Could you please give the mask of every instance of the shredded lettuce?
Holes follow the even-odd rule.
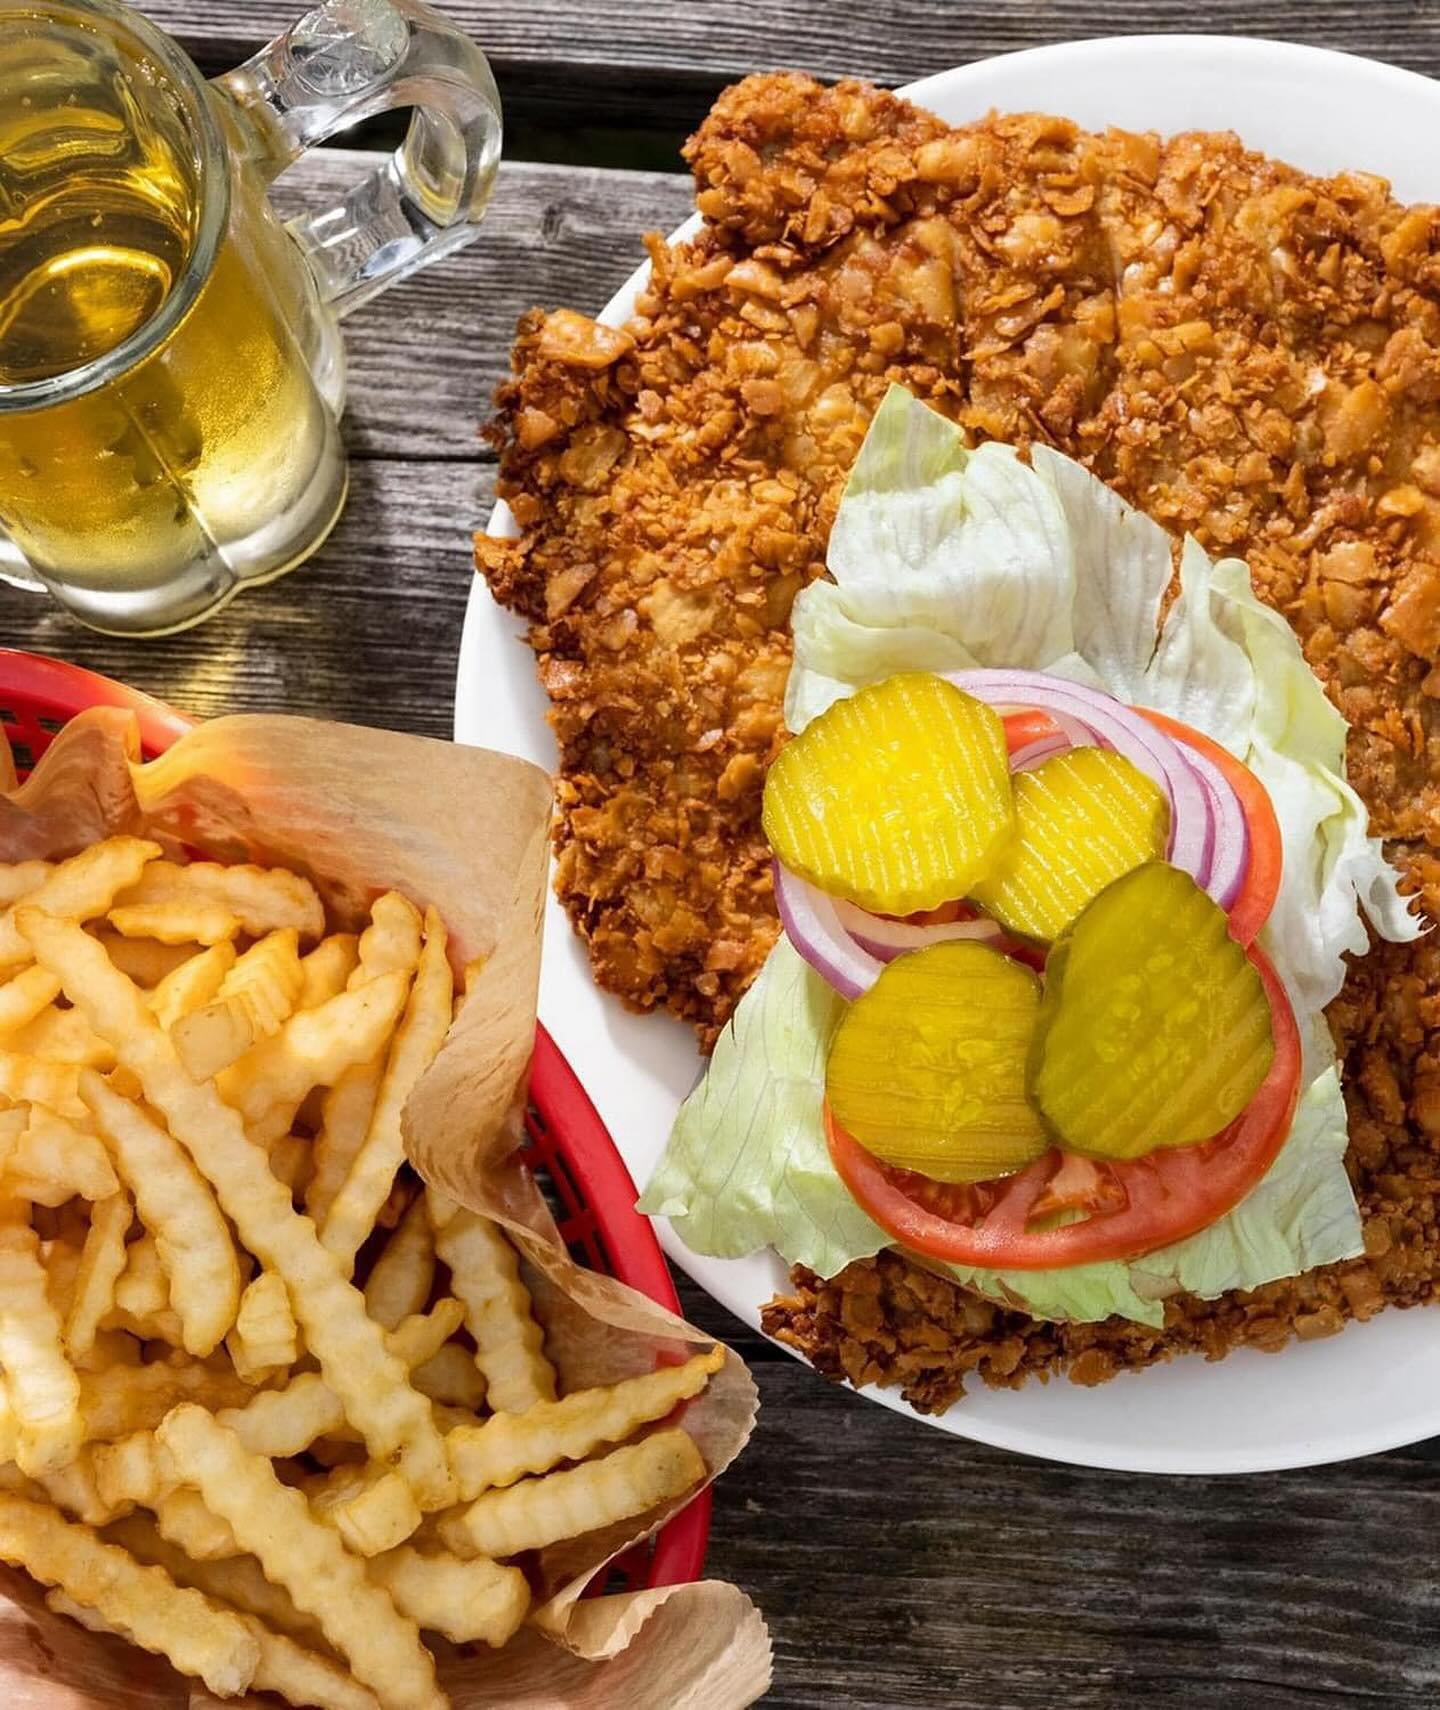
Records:
[[[862,1211],[841,1183],[830,1162],[821,1116],[828,1045],[845,1007],[844,1000],[781,938],[717,1044],[706,1075],[681,1108],[666,1151],[638,1205],[647,1214],[667,1217],[693,1251],[733,1258],[773,1245],[791,1264],[803,1264],[826,1276],[890,1244],[890,1237]]]
[[[796,732],[835,701],[903,669],[1030,668],[1104,687],[1123,700],[1169,713],[1213,737],[1247,763],[1268,788],[1281,827],[1285,866],[1280,899],[1261,940],[1291,994],[1306,1043],[1305,1090],[1291,1135],[1266,1180],[1212,1228],[1132,1264],[1101,1264],[1045,1273],[956,1272],[974,1287],[1045,1317],[1093,1319],[1116,1313],[1159,1324],[1163,1297],[1179,1288],[1208,1297],[1352,1256],[1360,1250],[1359,1218],[1344,1167],[1346,1124],[1338,1070],[1321,1012],[1345,980],[1344,954],[1367,948],[1364,915],[1382,936],[1405,941],[1421,933],[1344,771],[1345,724],[1307,665],[1290,626],[1256,599],[1243,561],[1214,561],[1191,539],[1180,550],[1180,594],[1160,621],[1173,561],[1170,537],[1077,464],[1043,447],[1028,465],[1003,445],[966,449],[959,430],[896,386],[876,414],[836,516],[827,562],[834,580],[804,589],[793,608],[795,657],[786,699],[786,721]],[[829,1165],[820,1118],[825,1055],[842,1003],[782,940],[721,1041],[705,1080],[686,1103],[641,1208],[670,1217],[695,1250],[730,1257],[768,1245],[826,1275],[886,1244],[885,1236],[854,1204]]]

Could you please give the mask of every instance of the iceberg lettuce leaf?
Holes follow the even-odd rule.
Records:
[[[791,1263],[805,1264],[826,1277],[890,1244],[890,1237],[863,1212],[842,1185],[831,1164],[822,1121],[825,1061],[845,1003],[781,938],[718,1041],[707,1074],[681,1108],[664,1155],[638,1204],[643,1213],[667,1217],[693,1252],[735,1258],[772,1245]]]
[[[1116,1313],[1156,1325],[1166,1295],[1182,1289],[1207,1297],[1291,1275],[1359,1252],[1359,1221],[1344,1164],[1346,1117],[1332,1045],[1320,1011],[1344,983],[1344,956],[1368,945],[1362,912],[1382,935],[1402,941],[1421,932],[1344,773],[1345,724],[1309,668],[1287,622],[1255,599],[1247,567],[1237,559],[1214,563],[1193,539],[1180,549],[1180,594],[1160,622],[1173,562],[1170,538],[1077,464],[1041,447],[1027,466],[1007,447],[966,448],[960,431],[897,386],[878,410],[837,514],[828,561],[835,581],[814,584],[797,597],[787,723],[796,731],[836,700],[902,669],[959,670],[979,664],[1036,669],[1105,687],[1122,699],[1164,711],[1207,733],[1248,763],[1268,789],[1281,827],[1286,868],[1280,899],[1261,939],[1292,996],[1306,1046],[1306,1088],[1289,1138],[1265,1180],[1212,1228],[1134,1263],[1106,1263],[1047,1273],[957,1271],[970,1286],[1044,1317],[1090,1320]],[[843,1004],[782,939],[721,1041],[705,1080],[684,1106],[641,1209],[669,1216],[696,1251],[730,1257],[772,1244],[785,1258],[828,1275],[889,1243],[852,1200],[831,1167],[821,1124],[825,1055]]]

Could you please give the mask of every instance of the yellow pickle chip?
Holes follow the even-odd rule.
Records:
[[[1143,863],[1164,856],[1169,832],[1169,807],[1162,790],[1121,755],[1093,746],[1065,752],[1014,779],[1016,830],[993,872],[972,889],[971,898],[1011,931],[1042,941],[1054,940],[1090,900],[1115,879]]]
[[[1031,1097],[1060,1146],[1101,1159],[1134,1159],[1160,1147],[1193,1144],[1216,1135],[1246,1108],[1270,1069],[1274,1054],[1270,1005],[1259,974],[1246,953],[1229,935],[1226,914],[1187,874],[1163,862],[1148,862],[1112,883],[1086,907],[1050,950],[1030,1066]]]
[[[1039,981],[1032,971],[988,946],[971,941],[947,941],[897,958],[844,1014],[832,1043],[827,1066],[826,1094],[835,1119],[856,1141],[885,1162],[947,1182],[979,1181],[1016,1172],[1043,1154],[1052,1144],[1026,1094],[1026,1065],[1041,997]]]
[[[1003,725],[997,713],[936,675],[903,672],[835,704],[786,745],[766,776],[763,829],[783,865],[823,890],[874,912],[906,915],[961,898],[987,875],[1014,828],[1014,806]]]

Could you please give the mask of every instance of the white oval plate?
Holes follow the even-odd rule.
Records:
[[[1390,1311],[1329,1341],[1292,1345],[1276,1356],[1242,1351],[1213,1366],[1192,1357],[1087,1390],[1062,1382],[997,1393],[976,1382],[962,1403],[928,1424],[980,1442],[1066,1462],[1142,1472],[1241,1473],[1340,1460],[1417,1441],[1440,1430],[1440,1327],[1429,1313]],[[1440,196],[1434,139],[1440,135],[1440,87],[1416,74],[1328,51],[1242,38],[1140,35],[1030,50],[940,73],[901,92],[955,124],[997,109],[1064,113],[1088,128],[1235,130],[1251,146],[1316,173],[1362,168],[1389,176],[1403,201]],[[590,1093],[638,1182],[645,1182],[661,1152],[676,1109],[701,1069],[692,1034],[671,1018],[634,1016],[594,987],[584,950],[552,896],[547,917],[540,1008],[544,1020]],[[456,739],[509,751],[553,767],[555,755],[530,651],[517,640],[521,628],[477,579],[470,599],[458,669]],[[693,1255],[662,1221],[659,1234],[668,1254],[715,1298],[756,1328],[761,1306],[786,1282],[785,1269],[772,1253],[727,1262]],[[613,324],[626,319],[647,273],[642,267],[622,287],[600,318]],[[492,534],[514,529],[502,504],[491,521]],[[885,1406],[910,1411],[892,1392],[868,1391]],[[698,216],[674,236],[690,236]]]

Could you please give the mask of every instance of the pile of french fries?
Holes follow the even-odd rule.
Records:
[[[724,1350],[563,1398],[513,1249],[500,1227],[425,1187],[405,1163],[400,1113],[463,1003],[441,918],[395,893],[380,896],[362,933],[331,933],[315,887],[289,870],[171,861],[154,841],[116,836],[61,862],[0,865],[0,1559],[28,1570],[56,1611],[154,1652],[222,1698],[254,1689],[327,1710],[403,1710],[446,1703],[424,1633],[461,1645],[505,1645],[530,1611],[526,1553],[648,1513],[699,1485],[707,1470],[694,1440],[667,1418],[722,1366]]]

